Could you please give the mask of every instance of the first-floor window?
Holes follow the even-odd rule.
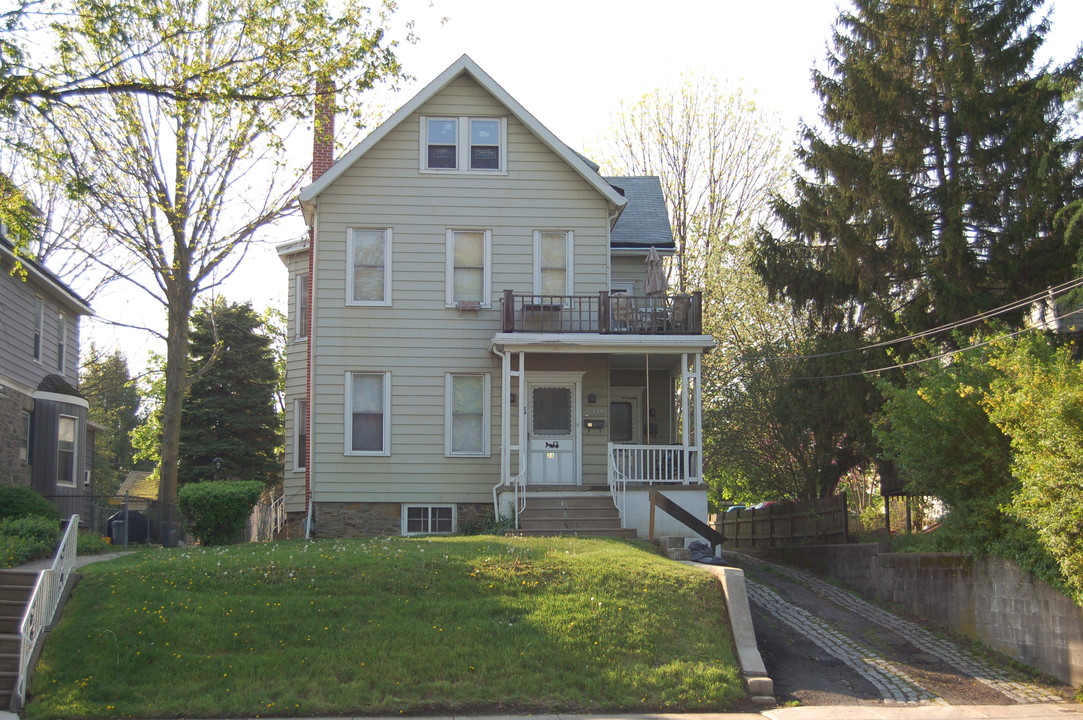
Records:
[[[407,505],[404,509],[404,534],[452,533],[454,528],[454,506],[421,506]]]
[[[57,473],[56,479],[57,484],[72,486],[76,484],[75,473],[76,469],[77,431],[78,418],[62,415],[59,417],[58,430]]]
[[[347,374],[347,436],[346,453],[361,455],[386,455],[390,453],[390,412],[390,373],[382,372],[352,372]]]
[[[24,411],[22,414],[22,421],[21,434],[19,448],[19,460],[25,462],[29,462],[30,450],[31,421],[32,413]]]
[[[306,465],[308,438],[308,405],[306,400],[297,400],[295,403],[294,422],[295,432],[295,438],[294,449],[295,453],[294,470],[304,470]]]
[[[446,375],[445,424],[445,455],[489,456],[489,412],[491,379],[489,374],[454,374],[450,373]]]

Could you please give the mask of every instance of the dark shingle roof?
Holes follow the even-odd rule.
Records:
[[[40,382],[37,388],[39,391],[83,398],[81,394],[60,375],[51,374],[45,376]]]
[[[659,179],[654,176],[607,177],[603,178],[625,196],[627,205],[611,232],[611,248],[616,249],[631,249],[655,247],[660,250],[674,249],[675,245]]]

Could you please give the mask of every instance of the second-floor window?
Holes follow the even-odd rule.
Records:
[[[295,315],[296,339],[302,339],[307,338],[308,332],[309,274],[297,275],[295,289]]]
[[[448,230],[446,235],[447,247],[446,305],[457,306],[462,303],[477,303],[479,307],[489,307],[491,294],[491,275],[490,266],[491,244],[491,232],[487,230]]]
[[[391,255],[391,238],[392,234],[390,229],[373,229],[353,228],[349,230],[348,251],[347,304],[358,305],[390,305]]]
[[[57,372],[63,374],[66,362],[67,328],[67,318],[63,313],[57,315],[57,363],[56,368]]]
[[[35,321],[33,343],[33,356],[34,360],[41,362],[43,358],[43,342],[45,318],[45,302],[43,298],[37,297],[35,305]]]
[[[573,235],[571,231],[535,231],[534,236],[534,291],[540,295],[572,295],[572,255]]]
[[[506,168],[506,122],[504,118],[459,116],[455,117],[421,117],[421,167],[422,171],[447,172],[503,172]]]

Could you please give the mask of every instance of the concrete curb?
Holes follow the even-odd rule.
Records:
[[[776,700],[773,693],[773,681],[767,674],[766,669],[757,645],[748,599],[744,571],[738,568],[711,565],[687,561],[683,563],[713,574],[720,582],[728,609],[731,629],[739,663],[751,700],[758,704],[775,704]]]

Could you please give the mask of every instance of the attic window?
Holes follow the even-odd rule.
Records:
[[[474,118],[463,117],[421,117],[421,172],[448,172],[467,173],[478,172],[505,173],[506,123],[505,118]]]

